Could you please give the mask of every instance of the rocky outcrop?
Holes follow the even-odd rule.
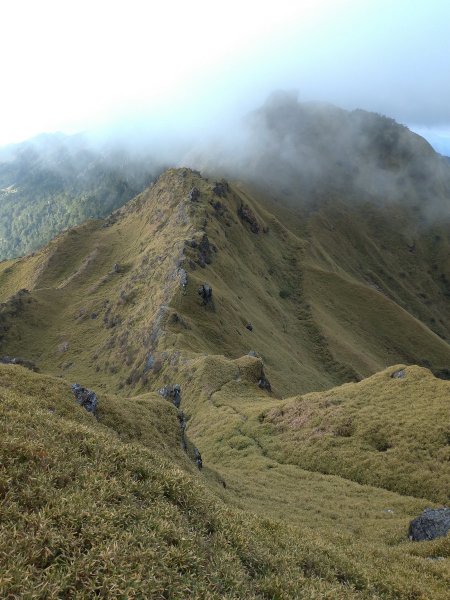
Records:
[[[207,305],[211,305],[212,303],[212,287],[208,285],[210,284],[204,283],[198,289],[198,293],[200,296],[202,300],[202,305],[206,306]]]
[[[31,361],[22,358],[16,357],[12,357],[5,355],[0,357],[0,364],[13,364],[20,365],[32,371],[37,372],[38,370],[35,364]]]
[[[422,514],[410,523],[408,535],[411,541],[423,541],[432,540],[436,538],[446,536],[449,531],[450,533],[450,508],[444,508],[434,509],[428,508],[424,510]]]
[[[263,371],[262,374],[259,380],[258,381],[258,387],[270,393],[272,390],[271,385],[269,381],[266,377]]]
[[[213,193],[218,196],[221,197],[227,196],[226,195],[229,190],[229,186],[225,179],[215,183],[212,189]]]
[[[255,215],[248,205],[245,204],[241,204],[237,211],[239,216],[241,220],[249,224],[250,225],[250,229],[253,233],[258,234],[260,230],[260,226],[257,220]]]
[[[196,187],[194,187],[190,190],[189,195],[189,199],[194,202],[198,200],[200,196],[200,192],[198,188]]]
[[[172,401],[176,408],[179,408],[181,401],[181,388],[179,384],[172,385],[166,385],[158,391],[162,397]]]
[[[213,252],[217,251],[216,247],[210,243],[209,239],[206,233],[203,233],[200,238],[188,240],[185,241],[185,246],[187,249],[187,256],[193,261],[194,265],[198,265],[203,268],[212,261]],[[190,250],[192,247],[193,251]]]
[[[95,413],[97,406],[97,402],[98,402],[96,394],[93,391],[83,387],[80,384],[76,383],[71,386],[71,388],[73,393],[78,403],[89,412]]]

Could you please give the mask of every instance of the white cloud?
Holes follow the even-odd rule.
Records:
[[[449,117],[450,72],[449,53],[444,51],[450,38],[450,8],[445,0],[423,2],[375,0],[278,0],[274,2],[236,0],[220,3],[202,0],[166,1],[6,0],[0,4],[1,101],[0,120],[0,143],[21,139],[45,130],[78,130],[128,114],[152,113],[176,126],[184,122],[217,117],[221,110],[246,110],[276,87],[298,87],[303,97],[327,100],[349,107],[358,106],[391,114],[403,120],[414,119],[428,112],[441,120]]]

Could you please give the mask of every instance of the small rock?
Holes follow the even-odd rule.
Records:
[[[93,391],[83,387],[80,384],[76,383],[71,386],[72,392],[73,392],[78,403],[82,406],[89,412],[95,413],[97,406],[97,396]]]
[[[201,470],[203,465],[202,464],[202,458],[198,448],[195,447],[194,450],[194,456],[198,469]]]
[[[401,379],[405,378],[406,374],[406,373],[405,369],[401,369],[399,370],[398,370],[393,373],[392,372],[391,378],[397,379]]]
[[[245,327],[246,327],[247,330],[252,331],[253,331],[253,327],[251,323],[247,323]]]
[[[207,305],[212,303],[212,287],[210,286],[206,283],[203,283],[198,289],[198,294],[201,296],[203,305]]]
[[[192,201],[196,201],[198,200],[200,196],[200,192],[197,187],[194,187],[190,190],[189,195],[189,199]]]
[[[411,541],[423,541],[432,540],[436,538],[446,536],[450,529],[450,508],[444,507],[445,508],[434,509],[428,508],[424,510],[422,514],[410,523],[408,535]]]

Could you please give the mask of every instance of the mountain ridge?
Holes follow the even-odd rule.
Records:
[[[426,508],[448,500],[448,483],[450,320],[448,301],[449,233],[444,221],[438,224],[401,205],[335,195],[327,183],[309,203],[303,203],[300,187],[275,194],[277,176],[270,187],[252,179],[236,181],[186,168],[166,170],[150,187],[105,219],[88,221],[55,237],[48,245],[30,255],[0,263],[0,353],[8,363],[19,357],[42,372],[37,374],[16,364],[0,365],[0,409],[6,433],[0,442],[4,475],[0,474],[0,492],[4,509],[0,553],[5,572],[0,581],[5,596],[53,597],[70,596],[177,598],[322,598],[445,599],[448,592],[450,537],[414,544],[407,539],[408,522]],[[68,384],[76,382],[95,391],[99,400],[95,417],[77,404]]]

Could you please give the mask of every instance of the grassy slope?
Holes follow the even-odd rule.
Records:
[[[437,307],[446,332],[448,311],[438,290],[429,285],[426,256],[419,260],[418,288],[406,298],[400,291],[413,284],[413,272],[392,295],[365,279],[360,264],[372,250],[366,245],[351,247],[352,231],[346,234],[341,223],[334,246],[328,237],[318,236],[324,227],[312,220],[311,231],[301,231],[274,205],[277,218],[241,188],[233,188],[222,200],[212,194],[212,185],[189,170],[168,171],[156,185],[119,212],[105,227],[103,222],[94,221],[61,235],[33,257],[0,264],[0,292],[4,301],[22,287],[32,289],[31,302],[22,303],[20,319],[9,319],[7,306],[1,310],[7,329],[3,351],[33,360],[47,372],[85,381],[115,392],[132,384],[132,390],[154,388],[176,367],[178,353],[221,353],[233,359],[254,350],[262,356],[275,392],[285,395],[325,388],[384,369],[389,363],[405,362],[426,364],[436,369],[445,369],[450,361],[450,346],[422,323],[435,315]],[[236,213],[242,202],[251,207],[261,225],[270,229],[255,235]],[[192,239],[199,243],[206,231],[210,244],[210,262],[204,269],[197,265],[199,250],[190,246]],[[412,296],[418,297],[422,288],[428,290],[430,307],[421,324],[417,320]],[[215,310],[205,309],[198,300],[197,287],[206,280],[213,288]],[[200,203],[191,203],[187,194],[194,184],[201,190]],[[180,284],[180,268],[187,269],[189,281],[185,295]],[[387,270],[387,254],[370,259]],[[160,368],[145,372],[150,353]],[[245,326],[250,321],[254,328],[250,333]],[[120,267],[118,274],[112,269],[116,262]]]
[[[101,597],[208,598],[444,598],[446,593],[445,565],[424,559],[428,555],[444,555],[450,551],[445,540],[414,547],[399,534],[408,514],[420,507],[421,502],[372,489],[374,500],[369,507],[377,517],[367,520],[365,490],[345,481],[300,473],[303,485],[309,483],[311,497],[322,486],[354,513],[354,525],[369,527],[374,539],[369,542],[336,527],[336,522],[327,513],[319,529],[291,517],[288,523],[252,515],[235,507],[234,488],[219,491],[211,472],[199,476],[177,447],[177,418],[171,405],[151,396],[129,399],[122,409],[124,418],[117,418],[118,399],[103,396],[99,421],[77,406],[65,382],[4,365],[0,369],[0,405],[3,433],[0,446],[2,456],[0,553],[2,568],[0,583],[3,597],[54,598],[65,596],[84,598],[92,594]],[[126,436],[136,427],[144,432],[140,440],[127,443]],[[395,517],[381,512],[385,503],[395,507]],[[278,484],[288,483],[287,473],[278,474]],[[164,444],[159,432],[165,431]]]
[[[407,445],[393,452],[392,468],[414,474],[409,488],[393,486],[384,464],[371,463],[381,480],[360,477],[368,449],[358,446],[359,437],[344,438],[344,443],[353,443],[351,468],[330,469],[333,447],[330,443],[311,467],[295,450],[303,441],[260,415],[275,415],[286,402],[276,396],[325,389],[349,379],[354,373],[369,374],[391,363],[427,360],[434,368],[445,368],[450,360],[450,347],[394,299],[366,284],[352,256],[323,249],[314,233],[275,206],[273,215],[241,187],[233,188],[216,208],[210,183],[187,169],[167,172],[157,184],[106,222],[91,222],[62,235],[34,256],[0,264],[3,330],[2,352],[36,361],[42,370],[94,388],[102,396],[100,425],[75,407],[93,430],[91,448],[100,466],[92,475],[81,504],[96,507],[95,495],[101,487],[103,512],[100,522],[89,507],[86,517],[99,541],[87,559],[85,586],[103,591],[109,582],[117,582],[117,596],[155,589],[154,576],[170,597],[204,596],[206,588],[220,597],[346,597],[353,585],[361,597],[444,598],[448,561],[431,562],[430,556],[448,556],[448,539],[415,547],[404,539],[409,520],[434,500],[440,502],[448,474],[440,469],[446,449],[436,452],[437,417],[443,410],[447,383],[423,376],[427,394],[439,390],[441,401],[418,409],[417,419],[428,420],[433,435],[422,440],[423,448],[412,467]],[[183,407],[188,417],[188,436],[201,449],[206,467],[201,480],[177,448],[174,414],[147,392],[177,381],[183,386]],[[14,393],[15,403],[28,402],[26,410],[8,424],[10,435],[49,445],[48,421],[31,410],[43,389],[28,394],[40,376],[21,376],[8,379],[5,391],[23,382]],[[74,585],[78,556],[75,546],[57,554],[48,573],[28,553],[7,586],[18,591],[22,574],[30,572],[31,582],[54,583],[54,597]],[[157,471],[146,480],[145,499],[136,504],[133,477],[121,470],[119,487],[127,493],[109,498],[110,469],[117,470],[116,454]],[[366,400],[377,415],[384,408],[372,400],[384,394],[386,374],[356,385],[365,395],[351,410],[364,424]],[[52,509],[49,477],[57,467],[56,460],[33,488],[48,519],[43,530],[53,534],[54,525],[46,511],[64,511],[60,495]],[[150,523],[162,514],[177,525],[170,536],[170,554],[159,551],[163,538],[150,536]],[[269,232],[256,235],[236,215],[240,202],[246,202]],[[71,469],[70,439],[67,429],[68,444],[58,435],[49,452],[61,457],[61,469]],[[164,492],[156,504],[149,506],[154,481],[177,488],[168,514]],[[201,240],[205,230],[212,246],[210,263],[203,269],[197,263],[199,252],[190,242]],[[246,355],[251,349],[260,353],[275,393],[271,396],[256,387],[263,363]],[[196,289],[204,280],[213,286],[214,308],[202,306]],[[400,422],[410,423],[408,392],[402,395],[396,416]],[[436,469],[436,485],[420,488],[419,477],[428,468]],[[128,577],[134,565],[157,561],[154,572],[139,568],[135,579]],[[200,203],[190,203],[187,195],[193,184],[201,190]],[[173,571],[183,560],[180,547],[192,558],[181,573]],[[183,293],[179,268],[188,270],[188,287]],[[63,381],[50,380],[62,396],[69,390]],[[23,469],[34,469],[33,452],[25,457]],[[105,557],[108,566],[98,571],[95,554]],[[24,287],[32,293],[12,300],[10,295]],[[215,515],[214,535],[208,530],[209,515]],[[7,527],[13,528],[18,512],[9,515]],[[27,520],[20,520],[20,532],[30,528]],[[124,406],[111,393],[128,398]],[[132,535],[120,530],[132,522]],[[329,416],[338,427],[341,414]],[[252,333],[244,327],[249,320],[253,325]],[[225,478],[226,491],[216,484]],[[150,355],[154,366],[145,368]],[[15,478],[16,464],[8,470]],[[397,427],[389,417],[386,426]]]
[[[327,391],[310,394],[292,399],[259,415],[259,419],[264,422],[266,436],[260,434],[260,442],[268,453],[285,462],[296,464],[313,471],[338,474],[354,481],[378,486],[405,494],[433,499],[437,502],[448,503],[450,486],[450,428],[450,382],[435,378],[428,370],[418,367],[406,367],[404,379],[391,378],[396,369],[390,368],[357,384],[347,384]]]

